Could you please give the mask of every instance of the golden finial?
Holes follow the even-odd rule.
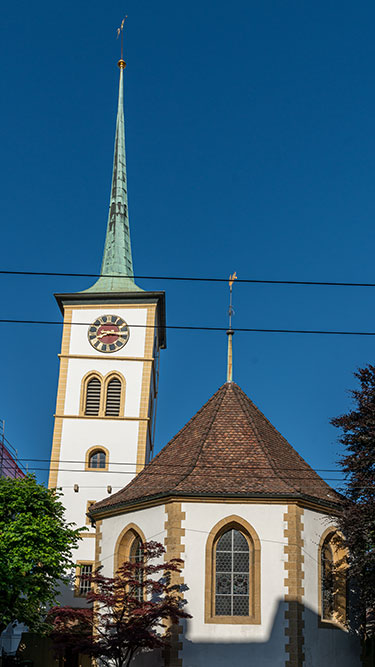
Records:
[[[120,69],[125,69],[126,65],[126,64],[123,58],[123,34],[125,21],[128,17],[127,18],[127,14],[123,19],[120,26],[117,30],[117,40],[120,36],[121,38],[121,57],[119,61],[118,60],[118,65]]]
[[[232,342],[234,331],[232,328],[232,316],[234,312],[232,304],[232,290],[233,284],[237,277],[236,272],[235,272],[229,276],[229,284],[230,294],[228,316],[229,314],[229,329],[227,330],[228,340],[227,370],[227,382],[232,382],[233,378],[233,363],[232,346]]]

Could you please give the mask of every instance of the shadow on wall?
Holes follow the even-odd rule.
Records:
[[[193,641],[189,636],[195,622],[187,620],[184,625],[183,653],[178,656],[183,658],[183,667],[279,667],[285,667],[290,657],[285,651],[285,647],[289,640],[286,630],[289,621],[285,621],[285,611],[290,609],[285,602],[280,601],[277,606],[270,635],[265,642],[245,639],[253,626],[243,626],[243,638],[236,641],[223,641],[223,628],[230,637],[230,625],[204,625],[204,631],[209,627],[215,631],[217,639],[210,641]],[[291,663],[299,667],[362,667],[360,656],[360,644],[357,638],[338,628],[319,627],[317,613],[294,602],[295,607],[292,611],[292,620],[299,629],[299,641],[293,644],[299,653],[299,660]],[[59,662],[54,659],[48,640],[41,640],[47,643],[42,651],[39,637],[28,636],[28,650],[24,651],[22,657],[31,660],[27,664],[36,667],[60,667]],[[132,661],[132,667],[163,667],[164,663],[159,651],[141,654]],[[86,658],[77,661],[69,660],[64,663],[64,667],[72,667],[90,665]],[[300,622],[301,614],[303,621],[302,627]],[[373,667],[371,663],[365,667]]]
[[[207,641],[195,641],[189,638],[194,622],[188,620],[184,623],[183,642],[183,667],[227,667],[231,664],[235,667],[285,667],[291,656],[287,653],[285,648],[289,640],[287,633],[288,622],[284,613],[288,608],[287,603],[280,601],[277,607],[269,637],[266,641],[249,640],[245,638],[252,626],[244,626],[243,640],[225,641],[219,638],[224,634],[219,630],[224,627],[228,632],[228,626],[217,625],[215,629],[217,640]],[[338,627],[319,627],[317,613],[295,602],[294,620],[302,614],[303,624],[296,622],[299,627],[298,641],[293,642],[293,649],[297,650],[298,660],[290,664],[300,667],[362,667],[360,644],[359,640]]]

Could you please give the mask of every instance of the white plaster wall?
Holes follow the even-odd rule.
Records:
[[[124,416],[129,417],[135,417],[139,416],[141,390],[142,383],[143,361],[123,361],[112,358],[108,358],[103,355],[94,359],[69,359],[67,377],[67,390],[65,399],[64,414],[71,415],[78,415],[80,410],[80,401],[82,380],[86,374],[93,371],[97,371],[104,376],[111,371],[118,371],[124,376],[126,383],[125,408]]]
[[[206,667],[211,664],[217,667],[232,665],[259,665],[273,667],[284,667],[285,663],[284,604],[283,600],[285,592],[284,581],[285,576],[284,563],[286,559],[283,548],[285,543],[283,514],[286,510],[286,505],[211,503],[184,503],[182,508],[186,513],[186,519],[183,523],[185,530],[184,579],[189,588],[185,595],[189,602],[187,609],[193,618],[187,621],[183,645],[184,667]],[[261,543],[261,625],[246,625],[204,624],[205,561],[206,544],[209,532],[220,520],[232,515],[237,515],[250,523],[257,533]]]
[[[183,647],[182,655],[184,667],[226,667],[233,665],[244,667],[251,665],[262,667],[284,667],[287,659],[284,613],[285,609],[284,596],[287,591],[284,585],[286,574],[283,563],[288,559],[284,552],[286,523],[283,517],[288,508],[284,505],[257,504],[208,503],[183,502],[182,509],[187,515],[181,526],[186,530],[182,540],[185,546],[183,575],[185,583],[189,588],[185,594],[188,604],[186,608],[193,617],[183,622],[184,630],[182,637]],[[257,625],[245,625],[205,624],[204,619],[205,577],[205,562],[206,544],[209,533],[218,521],[235,514],[249,522],[257,533],[261,543],[261,623]],[[321,535],[331,522],[326,516],[306,509],[303,517],[305,609],[304,613],[305,667],[360,667],[358,642],[342,630],[318,628],[318,571],[317,567],[318,547]],[[145,534],[147,540],[154,539],[163,543],[165,534],[164,523],[166,517],[163,505],[120,516],[104,519],[102,526],[102,559],[105,574],[111,577],[113,570],[113,559],[117,538],[127,524],[134,523],[140,527]],[[141,667],[142,661],[139,657],[134,663]]]
[[[79,527],[86,526],[86,510],[88,501],[95,501],[108,497],[107,487],[112,486],[112,492],[116,492],[128,484],[135,475],[138,445],[139,421],[116,419],[79,419],[82,379],[90,371],[99,371],[103,376],[112,371],[119,371],[125,377],[126,387],[124,417],[139,417],[144,362],[135,358],[144,358],[146,337],[147,307],[134,308],[128,305],[112,306],[98,306],[94,308],[73,308],[69,350],[69,354],[78,356],[68,359],[67,381],[65,398],[64,415],[71,415],[75,417],[63,419],[60,452],[60,461],[57,486],[61,488],[64,494],[62,501],[66,509],[66,519]],[[107,314],[115,314],[120,316],[129,324],[130,336],[126,345],[122,349],[110,354],[98,353],[90,344],[87,337],[88,326],[98,317]],[[107,470],[85,471],[85,459],[87,450],[94,446],[104,446],[109,452],[109,465]],[[83,538],[73,556],[75,560],[95,560],[95,538]],[[63,597],[72,604],[72,591],[64,590]],[[85,604],[85,600],[74,598],[74,604]],[[87,526],[90,534],[94,534],[95,530],[91,526]],[[79,491],[75,493],[73,487],[78,483]],[[120,360],[121,356],[130,357],[130,360]],[[54,460],[52,466],[58,465]]]
[[[112,486],[112,492],[117,491],[129,483],[135,474],[135,465],[137,453],[139,423],[135,421],[107,420],[65,419],[63,424],[60,455],[61,464],[58,475],[57,486],[62,488],[64,495],[63,501],[69,521],[73,521],[80,526],[86,511],[87,500],[98,500],[107,496],[107,485]],[[106,447],[109,451],[109,461],[108,470],[85,471],[85,458],[87,450],[96,445]],[[73,489],[74,484],[78,484],[79,492],[75,493]]]
[[[117,516],[109,517],[104,520],[101,528],[102,536],[101,545],[102,549],[101,554],[101,560],[103,567],[102,572],[104,576],[113,576],[115,547],[119,536],[127,525],[134,523],[143,531],[146,541],[155,541],[164,544],[164,539],[166,532],[164,526],[166,517],[164,504],[162,505]]]
[[[319,628],[318,623],[319,610],[318,605],[318,550],[321,536],[328,527],[334,525],[332,518],[320,513],[305,509],[304,516],[304,568],[305,574],[304,585],[305,593],[304,597],[305,645],[306,667],[315,667],[319,665],[328,665],[332,667],[361,667],[359,642],[341,629]]]
[[[69,354],[91,355],[96,353],[95,349],[90,344],[87,337],[87,327],[81,324],[82,323],[89,325],[96,320],[100,316],[109,314],[118,315],[124,319],[129,326],[130,336],[126,345],[121,349],[108,355],[101,355],[115,358],[118,356],[130,356],[139,357],[143,356],[144,352],[146,332],[147,308],[132,308],[127,305],[103,306],[92,308],[84,309],[76,308],[72,308],[72,322],[78,325],[72,327]]]

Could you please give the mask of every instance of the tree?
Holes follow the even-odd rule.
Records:
[[[347,478],[347,486],[342,508],[342,513],[338,518],[338,523],[345,537],[351,575],[355,581],[358,592],[353,604],[353,613],[352,627],[357,628],[363,639],[375,634],[374,623],[369,623],[369,616],[375,612],[375,366],[369,365],[355,373],[355,377],[359,380],[360,388],[350,392],[355,402],[354,409],[339,417],[332,419],[331,423],[342,430],[340,441],[347,450],[338,462]]]
[[[80,539],[79,530],[75,530],[64,520],[64,509],[59,500],[59,494],[38,484],[32,474],[22,478],[0,478],[0,633],[11,623],[18,621],[27,625],[32,632],[42,629],[47,607],[55,603],[58,583],[62,580],[67,580],[67,569],[72,568],[71,554]]]
[[[52,626],[51,636],[58,654],[64,655],[65,648],[100,659],[100,664],[106,667],[128,667],[134,656],[142,650],[162,647],[169,644],[169,634],[164,631],[169,624],[176,624],[180,619],[191,617],[183,608],[186,603],[182,596],[182,586],[173,583],[175,574],[180,572],[181,559],[173,559],[167,562],[160,562],[165,551],[164,547],[155,541],[142,544],[142,559],[138,561],[124,562],[113,578],[103,576],[99,567],[90,578],[93,590],[86,596],[89,604],[93,603],[93,612],[89,609],[76,609],[68,607],[54,607],[49,615]],[[155,564],[151,563],[156,559],[160,560]]]

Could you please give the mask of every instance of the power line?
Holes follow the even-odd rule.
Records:
[[[93,469],[85,470],[87,469],[59,468],[45,468],[30,466],[31,470],[44,471],[62,472],[77,473],[91,473],[101,469]],[[105,470],[106,474],[129,475],[137,476],[135,471],[119,471]],[[158,472],[149,471],[148,474],[155,477],[162,476],[162,477],[174,475],[173,471],[169,472]],[[289,478],[293,481],[308,480],[312,479],[310,475],[301,475]],[[281,477],[275,474],[273,475],[269,475],[257,476],[257,479],[278,479]],[[346,479],[325,477],[320,479],[325,479],[331,481],[342,482],[346,482]],[[243,476],[243,468],[237,472],[239,476]]]
[[[83,465],[87,461],[76,459],[72,460],[56,459],[24,458],[19,458],[20,461],[48,463],[72,463],[77,464],[82,463]],[[192,464],[178,464],[158,463],[158,466],[164,468],[190,468]],[[269,469],[269,466],[251,465],[241,465],[241,471],[246,470],[254,470]],[[109,461],[110,465],[135,465],[135,462],[117,461]],[[341,471],[335,469],[314,469],[310,467],[310,469],[316,472],[328,472],[337,473]],[[215,468],[222,468],[226,470],[231,469],[237,469],[238,465],[228,465],[216,466],[215,464]],[[282,467],[277,470],[294,471],[299,471],[301,468],[289,467]],[[200,464],[200,467],[205,468],[210,468],[210,464]],[[151,459],[149,463],[145,466],[150,465],[154,459]]]
[[[235,327],[235,332],[250,333],[268,333],[291,334],[326,335],[364,336],[375,336],[375,331],[366,332],[362,331],[322,330],[281,329],[261,328]],[[168,325],[159,325],[127,324],[131,328],[160,328],[172,330],[204,331],[227,332],[227,327],[210,326]],[[68,326],[89,326],[90,324],[86,322],[73,322],[69,323],[61,321],[33,320],[27,320],[9,319],[1,318],[0,323],[7,324],[51,325]]]
[[[247,279],[237,279],[236,283],[251,284],[288,285],[317,286],[352,287],[375,287],[375,283],[362,283],[329,281],[310,281],[288,280]],[[125,278],[120,274],[71,273],[61,272],[14,271],[12,270],[0,270],[0,275],[40,276],[49,277],[83,277],[98,278],[102,277],[109,278]],[[138,280],[176,281],[195,282],[209,282],[228,283],[228,278],[183,276],[158,276],[136,275],[133,279]]]

